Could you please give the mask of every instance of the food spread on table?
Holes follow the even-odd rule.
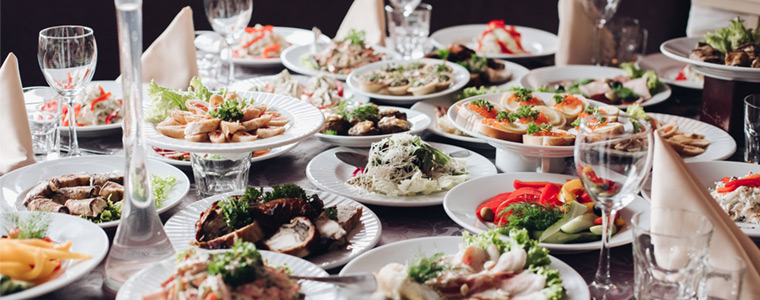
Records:
[[[177,254],[175,272],[161,284],[162,289],[151,294],[143,295],[143,299],[149,300],[190,299],[270,299],[291,300],[304,299],[300,285],[296,279],[290,278],[287,266],[274,266],[266,261],[253,243],[236,240],[234,244],[228,251],[213,253],[196,251],[193,247]]]
[[[692,132],[679,131],[679,126],[677,122],[673,121],[667,123],[663,123],[651,117],[647,116],[642,107],[636,105],[632,105],[626,110],[627,114],[643,120],[648,120],[659,133],[673,148],[678,153],[682,156],[688,157],[703,154],[710,145],[710,141],[706,139],[703,134]]]
[[[347,243],[347,237],[359,224],[363,209],[361,206],[344,204],[326,207],[317,194],[309,195],[300,187],[294,184],[273,185],[271,191],[265,191],[261,188],[247,188],[243,194],[229,197],[215,202],[201,214],[196,226],[196,235],[192,244],[207,249],[222,249],[231,247],[236,239],[257,244],[263,249],[301,257],[323,253],[339,248],[351,247]]]
[[[43,214],[25,217],[23,218],[13,212],[4,215],[4,227],[7,231],[7,235],[0,237],[0,296],[5,296],[35,287],[56,278],[65,271],[66,265],[63,260],[85,260],[93,258],[88,254],[70,252],[72,241],[60,242],[54,241],[46,235],[52,218],[49,214]]]
[[[453,158],[421,140],[419,136],[402,133],[393,135],[373,144],[370,148],[367,166],[357,171],[346,183],[361,191],[382,194],[392,197],[409,196],[420,194],[427,194],[450,189],[468,179],[468,174],[466,168],[466,161],[457,158]]]
[[[273,31],[274,26],[270,25],[263,26],[257,23],[254,27],[246,27],[237,45],[233,51],[233,57],[237,58],[254,59],[260,59],[279,58],[282,51],[290,45],[285,40],[282,36]]]
[[[568,80],[552,83],[540,89],[551,92],[578,94],[591,99],[605,103],[614,105],[623,104],[642,103],[650,99],[664,88],[663,84],[659,80],[657,75],[653,70],[644,71],[631,63],[624,63],[620,65],[624,72],[623,74],[612,78],[597,78],[599,79],[588,78],[577,80]]]
[[[301,57],[301,62],[306,66],[315,70],[324,71],[336,74],[348,75],[352,70],[371,63],[379,61],[383,58],[385,54],[377,52],[365,43],[365,31],[358,31],[352,30],[343,41],[333,41],[324,49],[317,53],[308,53]]]
[[[263,86],[257,86],[252,88],[253,91],[257,91],[285,95],[299,99],[309,103],[321,109],[332,107],[344,99],[344,83],[334,78],[327,75],[318,75],[310,78],[305,85],[301,83],[286,70],[283,71],[274,76]]]
[[[323,128],[320,132],[327,135],[356,136],[365,136],[396,133],[408,131],[411,126],[407,119],[406,113],[402,112],[397,109],[385,107],[381,108],[374,104],[361,104],[344,101],[334,107],[325,111],[325,122]]]
[[[704,39],[700,41],[695,49],[690,51],[689,58],[694,60],[730,66],[760,68],[760,29],[745,28],[743,19],[736,17],[728,27],[721,28],[713,32],[709,32],[705,34]]]
[[[755,224],[760,224],[760,174],[753,174],[750,172],[747,176],[741,177],[725,177],[715,183],[715,187],[709,189],[711,195],[728,215],[733,221]]]
[[[673,80],[679,82],[688,82],[696,84],[700,86],[704,85],[704,75],[701,74],[695,71],[691,65],[688,64],[681,68],[676,76]]]
[[[364,73],[357,77],[359,84],[359,88],[363,91],[368,93],[398,96],[410,95],[419,96],[430,94],[448,89],[454,83],[453,68],[442,61],[437,64],[433,63],[413,62],[403,64],[393,63],[388,63],[382,67],[375,70]]]
[[[124,176],[116,173],[100,173],[90,174],[86,172],[56,176],[47,180],[40,182],[30,189],[24,199],[23,204],[29,211],[39,211],[64,213],[82,217],[96,223],[115,221],[120,219],[122,203],[124,196]],[[176,179],[172,176],[162,176],[153,174],[151,178],[152,195],[157,208],[163,206],[163,202],[176,184]]]
[[[428,257],[421,257],[403,264],[391,263],[384,266],[376,274],[379,288],[372,299],[425,299],[429,300],[442,299],[537,299],[558,300],[563,298],[565,292],[558,270],[551,267],[547,249],[539,246],[537,241],[531,239],[526,230],[514,229],[508,232],[509,239],[502,239],[497,231],[487,231],[477,235],[471,235],[464,231],[458,253],[437,253]]]
[[[115,124],[120,122],[122,118],[121,114],[122,100],[112,96],[112,92],[105,91],[101,85],[90,85],[74,100],[74,116],[78,127]],[[62,111],[62,126],[69,126],[68,112],[69,106],[64,104]],[[45,111],[57,111],[57,101],[52,101],[45,104],[41,109]]]
[[[514,229],[526,229],[532,237],[543,243],[579,243],[600,240],[602,233],[602,223],[601,210],[597,208],[582,184],[580,179],[573,179],[564,183],[542,182],[527,182],[515,180],[513,184],[514,191],[499,194],[480,204],[475,213],[479,220],[491,226],[497,227],[497,231],[505,234]],[[611,231],[614,235],[625,223],[621,217],[611,219]]]
[[[574,133],[582,118],[596,114],[605,114],[615,116],[619,114],[619,109],[611,106],[591,106],[586,99],[579,95],[563,94],[553,95],[552,99],[542,99],[533,94],[533,90],[522,88],[513,88],[502,96],[499,104],[483,99],[462,102],[454,108],[456,112],[455,122],[466,125],[476,132],[493,138],[532,145],[553,146],[564,146],[573,145],[575,138]],[[606,130],[619,125],[615,120],[602,120],[597,130]]]
[[[181,161],[189,161],[191,160],[190,156],[190,152],[175,151],[166,149],[156,148],[158,147],[153,147],[153,149],[157,154],[162,156],[166,158]],[[253,158],[265,155],[271,152],[270,148],[265,150],[261,150],[253,151],[252,155],[252,159]]]
[[[487,28],[477,40],[477,46],[475,50],[479,53],[492,54],[522,54],[529,53],[523,48],[522,41],[522,36],[512,25],[506,26],[504,20],[492,20],[487,24]]]
[[[450,61],[458,64],[467,69],[470,74],[469,86],[480,86],[485,84],[494,85],[500,84],[509,81],[512,77],[512,71],[506,68],[506,65],[501,61],[477,55],[475,51],[461,44],[452,44],[448,49],[440,49],[433,53],[425,57]]]
[[[288,118],[264,104],[254,104],[255,99],[245,99],[233,91],[224,90],[220,93],[213,93],[201,83],[199,78],[195,77],[191,81],[190,88],[185,92],[162,87],[153,82],[148,87],[148,94],[153,102],[147,116],[148,121],[156,123],[156,130],[168,137],[195,142],[225,143],[248,142],[272,137],[283,134],[286,130],[285,126],[291,122]]]

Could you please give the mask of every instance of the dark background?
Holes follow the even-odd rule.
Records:
[[[50,26],[69,24],[85,25],[94,29],[99,55],[94,80],[115,79],[119,74],[116,29],[116,15],[113,1],[106,0],[0,0],[0,52],[3,59],[12,51],[19,59],[23,86],[46,85],[37,61],[37,35],[40,30]],[[508,24],[520,25],[542,29],[556,34],[558,25],[557,0],[425,0],[433,6],[431,33],[439,29],[455,25],[478,23],[485,23],[493,19],[503,19]],[[251,25],[258,23],[303,28],[320,27],[325,34],[333,37],[352,1],[344,0],[274,0],[264,1],[254,0]],[[647,53],[655,53],[662,42],[671,38],[684,36],[690,0],[628,0],[621,2],[617,15],[638,18],[644,28],[649,30]],[[195,30],[211,30],[205,15],[202,0],[143,0],[143,45],[146,49],[172,20],[182,7],[190,5],[194,11]]]

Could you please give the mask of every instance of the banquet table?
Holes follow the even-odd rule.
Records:
[[[433,236],[457,236],[464,230],[447,216],[442,206],[404,208],[367,205],[380,218],[382,225],[382,234],[377,246],[414,238]],[[311,137],[286,154],[268,160],[252,163],[249,178],[249,186],[267,186],[286,183],[294,183],[306,188],[316,189],[306,177],[305,169],[310,159],[322,152],[335,146],[321,142],[315,137]],[[98,267],[81,279],[63,288],[39,298],[40,299],[111,299],[115,296],[102,289],[105,260]],[[700,92],[681,88],[674,87],[672,98],[663,103],[651,107],[647,107],[647,111],[673,114],[693,118],[699,115]],[[633,267],[632,248],[630,244],[611,249],[611,271],[613,280],[622,285],[633,287]],[[593,279],[597,265],[599,250],[575,254],[551,254],[570,265],[588,282]],[[80,147],[87,149],[98,149],[111,150],[117,153],[123,153],[120,133],[105,138],[80,138]],[[166,222],[170,217],[202,197],[196,195],[194,183],[189,193],[179,204],[161,215],[162,222]],[[278,73],[283,68],[267,69],[256,69],[237,67],[238,79]],[[493,161],[496,153],[493,148],[484,149],[470,148]],[[423,140],[445,143],[452,142],[424,131]],[[741,146],[730,160],[742,161],[743,148]],[[106,229],[107,236],[112,240],[117,228]],[[330,274],[337,274],[341,267],[327,270]],[[191,169],[184,169],[189,178],[193,178]],[[567,168],[566,173],[573,171]]]

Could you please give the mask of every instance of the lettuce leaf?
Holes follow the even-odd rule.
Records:
[[[731,21],[731,24],[727,27],[718,29],[714,32],[709,32],[705,34],[705,38],[701,41],[707,43],[714,48],[724,53],[731,51],[735,48],[742,44],[750,42],[760,42],[760,30],[753,29],[744,27],[744,20],[738,17]]]
[[[548,249],[540,246],[536,240],[531,239],[527,230],[514,228],[504,232],[498,228],[494,228],[477,235],[471,235],[465,231],[463,234],[463,240],[466,245],[473,245],[485,249],[492,244],[498,248],[500,253],[504,253],[513,249],[522,248],[526,251],[527,255],[526,266],[541,266],[550,264],[550,260],[548,256]],[[501,239],[502,234],[508,236],[508,239]]]
[[[635,66],[635,64],[630,62],[626,62],[628,63],[621,63],[619,68],[623,69],[625,75],[632,78],[633,79],[637,78],[642,77],[643,73],[642,70]]]
[[[657,75],[654,70],[650,70],[643,73],[642,77],[647,79],[647,88],[649,89],[650,93],[654,95],[655,94],[659,91],[662,86],[662,84],[659,80],[658,76]]]
[[[556,269],[545,266],[532,266],[528,269],[536,274],[540,275],[546,278],[546,283],[544,289],[541,290],[541,293],[545,296],[547,300],[559,300],[563,298],[564,289],[562,285],[562,279],[560,278],[559,271]]]
[[[154,81],[153,81],[148,85],[147,92],[148,96],[152,103],[147,113],[146,118],[147,122],[156,123],[161,122],[167,118],[169,110],[176,109],[187,110],[184,104],[186,100],[193,96],[189,93],[175,90],[165,87],[160,86]]]

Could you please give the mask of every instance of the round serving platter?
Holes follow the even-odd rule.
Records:
[[[311,45],[303,45],[299,46],[294,46],[287,49],[281,53],[282,64],[290,70],[305,75],[313,76],[321,74],[325,74],[337,79],[345,81],[349,75],[347,74],[338,74],[317,70],[303,64],[302,57],[311,53]],[[397,53],[387,48],[379,46],[372,46],[370,47],[379,53],[385,53],[385,59],[393,59],[399,57]],[[328,44],[319,44],[317,47],[317,52],[325,48]]]
[[[559,40],[557,35],[538,29],[521,26],[515,26],[516,31],[521,34],[521,42],[524,48],[528,53],[517,54],[495,53],[477,53],[490,58],[506,58],[506,59],[542,57],[554,54],[558,50]],[[462,44],[471,49],[477,49],[477,40],[487,28],[487,24],[470,24],[468,25],[460,25],[441,29],[431,34],[430,38],[433,44],[437,48],[444,49],[455,43]]]

